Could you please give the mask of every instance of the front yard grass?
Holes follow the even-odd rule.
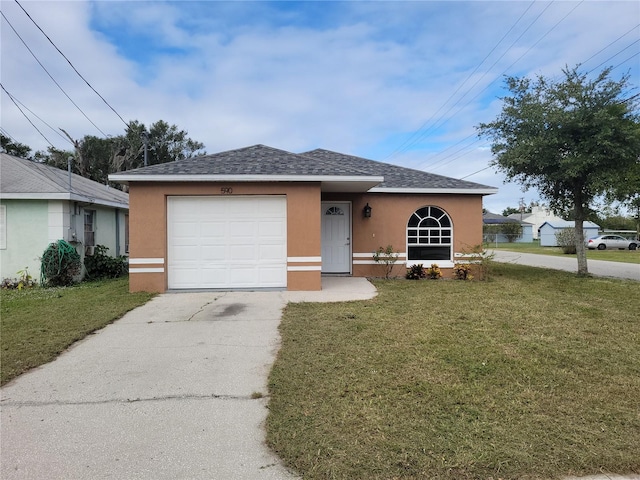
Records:
[[[576,254],[563,254],[561,247],[546,247],[540,246],[538,242],[522,243],[514,242],[512,243],[497,243],[490,243],[483,245],[488,249],[495,249],[513,251],[517,252],[569,257],[576,258]],[[613,250],[609,249],[605,250],[591,250],[587,249],[587,260],[600,260],[627,263],[640,264],[640,249],[634,251],[630,250]]]
[[[118,319],[128,311],[147,302],[154,295],[146,293],[129,294],[128,289],[128,278],[91,282],[63,288],[40,288],[17,290],[0,290],[0,361],[1,385],[5,383],[28,370],[53,360],[61,352],[76,341]]]
[[[269,378],[270,399],[267,426],[269,444],[287,464],[307,479],[544,479],[609,472],[624,474],[640,473],[640,316],[640,282],[578,277],[570,273],[497,263],[491,282],[376,280],[379,295],[374,300],[331,304],[304,303],[287,305],[281,325],[282,345]]]

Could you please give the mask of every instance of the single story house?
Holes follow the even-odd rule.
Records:
[[[519,237],[514,240],[514,242],[521,243],[528,243],[533,242],[533,225],[530,223],[501,215],[488,212],[483,213],[483,223],[485,227],[484,232],[484,241],[490,243],[508,243],[509,239],[506,235],[500,231],[499,226],[509,223],[516,223],[520,225],[521,229],[521,233]]]
[[[0,278],[18,278],[17,272],[26,268],[34,278],[39,278],[41,257],[48,245],[62,239],[74,245],[83,259],[85,254],[92,254],[95,245],[103,245],[109,248],[108,253],[113,256],[124,255],[127,250],[128,194],[63,170],[1,152],[0,161]]]
[[[542,246],[558,246],[556,235],[559,232],[565,229],[571,229],[575,228],[575,221],[570,221],[560,220],[558,221],[544,222],[539,230],[540,244]],[[592,222],[585,221],[583,224],[583,228],[584,238],[587,239],[598,235],[599,230],[599,226]]]
[[[160,292],[185,289],[246,289],[267,288],[297,290],[321,290],[321,275],[381,276],[382,271],[372,256],[378,248],[390,245],[399,255],[395,275],[404,275],[406,265],[436,263],[444,269],[452,269],[456,256],[482,243],[482,196],[498,192],[496,188],[321,149],[297,154],[262,145],[249,147],[111,174],[109,180],[129,184],[130,212],[130,290]]]

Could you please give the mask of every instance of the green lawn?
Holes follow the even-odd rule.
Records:
[[[498,243],[497,248],[495,243],[484,244],[485,248],[513,251],[517,252],[538,254],[558,256],[566,256],[575,258],[577,255],[568,255],[563,253],[560,247],[541,247],[537,241],[532,243]],[[601,260],[628,263],[640,264],[640,249],[634,251],[628,250],[587,250],[587,260]]]
[[[74,342],[118,319],[128,311],[147,302],[153,295],[145,293],[132,294],[128,292],[128,278],[85,283],[73,287],[59,288],[39,288],[20,290],[0,290],[0,345],[1,385],[30,369],[50,361]]]
[[[578,277],[569,273],[499,263],[490,282],[377,280],[379,295],[374,300],[331,304],[289,304],[281,324],[282,346],[269,378],[270,401],[267,425],[269,445],[305,479],[545,479],[605,472],[640,474],[640,347],[640,282]]]

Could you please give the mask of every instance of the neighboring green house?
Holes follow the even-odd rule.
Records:
[[[93,254],[95,245],[103,245],[109,248],[108,254],[112,256],[125,255],[128,250],[128,194],[77,175],[50,166],[1,153],[0,161],[0,279],[18,277],[17,272],[26,268],[35,279],[40,277],[40,259],[44,251],[50,243],[63,239],[74,245],[82,257]]]

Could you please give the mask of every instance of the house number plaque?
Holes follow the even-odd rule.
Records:
[[[221,189],[221,193],[226,195],[231,194],[233,193],[233,189],[230,187],[222,187]]]

